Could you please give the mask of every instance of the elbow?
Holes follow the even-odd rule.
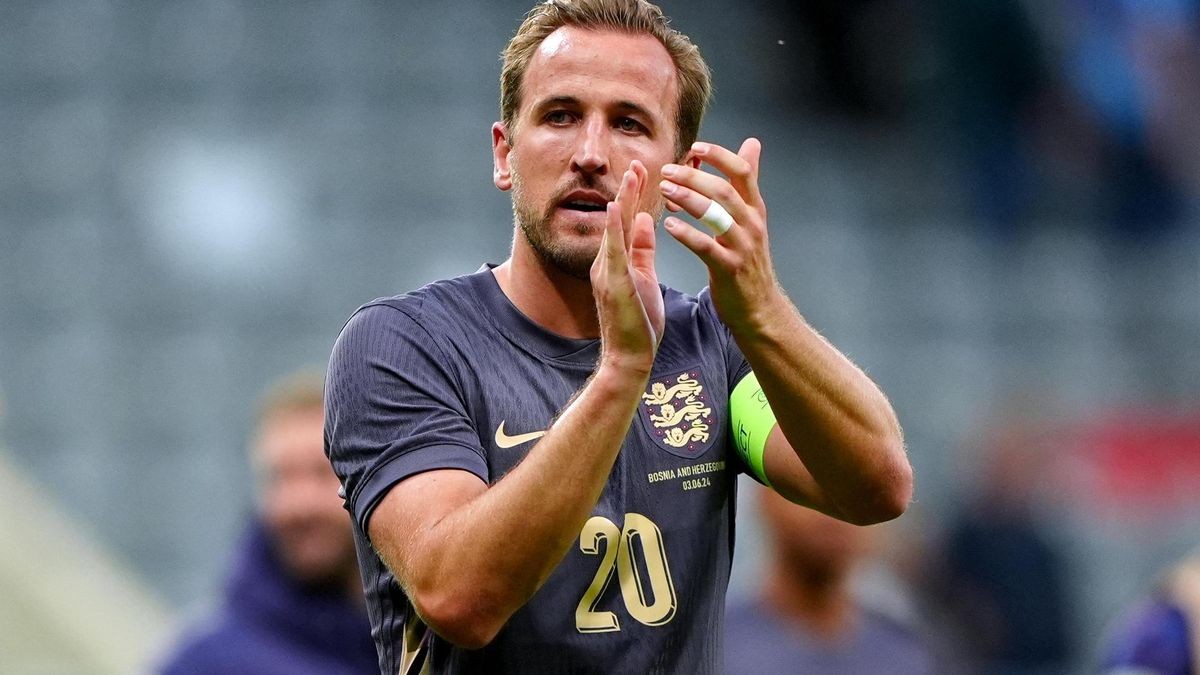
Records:
[[[911,502],[914,488],[913,470],[907,457],[902,439],[898,437],[889,446],[887,454],[890,460],[884,473],[885,477],[876,491],[876,523],[888,521],[898,518],[905,512]]]
[[[857,501],[857,509],[846,509],[846,520],[857,525],[872,525],[896,519],[906,511],[912,499],[914,481],[912,468],[906,456],[902,441],[898,437],[894,442],[888,443],[884,454],[888,459],[880,468],[876,477]]]
[[[437,591],[412,593],[410,598],[416,611],[426,625],[441,637],[458,647],[471,650],[480,649],[491,643],[506,623],[508,615],[495,609],[485,598],[471,591]]]
[[[896,519],[906,512],[911,501],[913,489],[913,482],[911,468],[905,461],[902,473],[896,476],[891,484],[883,487],[876,502],[874,517],[871,524],[880,523]]]

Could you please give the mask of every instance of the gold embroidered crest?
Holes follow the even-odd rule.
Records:
[[[671,384],[660,381],[652,383],[649,390],[642,395],[644,409],[653,428],[659,432],[656,436],[661,442],[674,448],[694,448],[696,444],[706,444],[710,437],[711,410],[703,394],[704,386],[692,373],[685,372],[677,376]]]

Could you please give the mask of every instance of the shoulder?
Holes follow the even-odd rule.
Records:
[[[1186,672],[1191,659],[1186,616],[1177,606],[1163,598],[1157,597],[1141,603],[1118,622],[1117,628],[1112,632],[1104,657],[1104,670],[1132,667],[1151,668],[1164,673]]]
[[[872,641],[878,641],[882,644],[899,646],[910,645],[916,648],[923,649],[923,639],[912,623],[896,616],[892,613],[879,608],[863,605],[864,625]]]
[[[685,330],[685,334],[690,334],[705,339],[718,338],[719,343],[724,344],[727,330],[718,315],[707,286],[695,296],[669,287],[662,286],[666,323],[676,331]]]
[[[395,320],[400,314],[417,323],[424,323],[442,316],[467,314],[476,311],[479,306],[477,290],[481,281],[479,275],[491,273],[487,271],[437,281],[400,295],[377,298],[359,307],[350,318],[348,325],[358,320],[368,323],[375,322],[385,322],[390,318]]]
[[[428,343],[442,339],[459,331],[473,323],[471,319],[484,310],[478,290],[481,283],[480,274],[491,274],[486,271],[433,282],[415,290],[400,295],[377,298],[359,307],[344,324],[335,347],[335,352],[368,350],[372,353],[398,342],[421,342]]]
[[[725,615],[725,631],[727,643],[737,645],[735,649],[743,649],[760,642],[772,642],[778,639],[777,635],[784,625],[782,619],[776,615],[759,599],[752,597],[745,597],[728,603]]]
[[[740,620],[759,620],[767,614],[762,603],[753,596],[748,596],[735,599],[730,599],[727,604],[726,611],[726,615],[727,621]]]
[[[900,618],[889,612],[860,603],[862,611],[862,622],[856,642],[865,648],[869,647],[871,654],[869,659],[861,662],[873,664],[870,672],[883,672],[884,667],[889,672],[898,674],[919,674],[923,675],[940,671],[929,636],[910,620]]]
[[[155,670],[162,675],[197,675],[227,672],[239,665],[238,656],[242,650],[230,648],[231,644],[245,640],[245,633],[232,624],[227,614],[221,613],[198,619],[184,629],[173,646]],[[250,665],[241,663],[242,667]]]
[[[707,287],[703,289],[696,295],[689,294],[667,286],[662,285],[665,312],[669,316],[681,317],[688,316],[695,317],[701,313],[710,314],[711,301]]]
[[[231,673],[254,673],[258,675],[313,675],[345,672],[340,661],[293,640],[281,633],[266,630],[261,626],[231,618],[227,616],[214,622],[198,624],[186,630],[177,644],[160,664],[156,671],[160,675],[225,675]]]

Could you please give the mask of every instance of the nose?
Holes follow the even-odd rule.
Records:
[[[326,516],[322,514],[335,513],[342,509],[341,500],[336,496],[337,486],[337,478],[327,471],[316,471],[306,475],[295,475],[279,482],[265,491],[263,507],[270,520],[282,524],[300,525]]]
[[[571,163],[572,170],[580,173],[604,176],[608,168],[609,135],[607,125],[604,120],[594,115],[580,128],[580,136]]]

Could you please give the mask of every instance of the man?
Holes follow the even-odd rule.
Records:
[[[726,624],[726,673],[762,675],[812,673],[856,675],[860,673],[923,674],[936,672],[930,650],[911,627],[862,600],[851,587],[853,572],[870,550],[870,531],[790,503],[774,491],[759,489],[759,503],[769,549],[767,566],[757,598],[730,606]]]
[[[532,10],[504,53],[500,120],[492,128],[495,185],[513,193],[515,232],[510,258],[502,264],[365,306],[349,320],[333,349],[327,383],[327,447],[355,523],[382,672],[717,672],[721,667],[722,606],[730,568],[736,474],[749,470],[791,499],[855,523],[895,518],[910,500],[911,476],[895,415],[875,384],[807,326],[776,283],[767,248],[765,209],[757,188],[759,143],[749,139],[738,153],[695,140],[710,88],[708,71],[692,42],[669,28],[658,7],[634,0],[553,0]],[[669,198],[671,205],[729,230],[716,239],[669,218],[665,228],[709,266],[711,284],[697,299],[658,285],[655,273],[655,219]],[[698,170],[702,161],[727,174],[729,181]],[[747,460],[733,453],[735,436]]]
[[[977,671],[1010,675],[1054,673],[1068,670],[1071,662],[1070,573],[1064,551],[1048,533],[1038,512],[1038,491],[1046,486],[1045,476],[1051,470],[1047,460],[1061,455],[1043,441],[1028,419],[1004,417],[994,433],[980,435],[984,442],[979,479],[968,485],[962,507],[952,514],[940,545],[931,557],[931,590],[959,629],[964,656],[974,662]]]
[[[1200,672],[1200,554],[1193,554],[1178,564],[1164,578],[1150,595],[1139,602],[1119,621],[1104,647],[1100,672],[1116,675],[1148,674],[1165,675],[1194,675]]]
[[[168,675],[252,673],[263,675],[349,675],[375,672],[376,655],[364,606],[350,524],[337,496],[338,482],[323,453],[323,390],[320,376],[298,375],[281,382],[269,391],[261,407],[251,457],[259,480],[258,513],[246,537],[229,582],[223,605],[214,620],[190,628],[160,671]]]

